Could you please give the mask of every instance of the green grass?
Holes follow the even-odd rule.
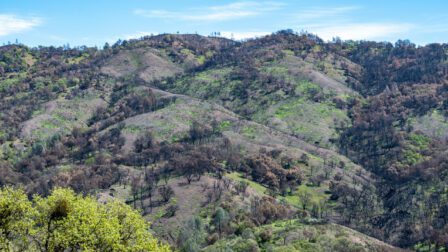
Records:
[[[245,110],[251,112],[249,116],[252,120],[265,125],[273,122],[277,123],[269,126],[282,131],[299,135],[305,140],[313,144],[317,143],[322,147],[330,147],[334,146],[328,139],[338,137],[334,128],[336,122],[342,121],[350,123],[345,111],[337,109],[331,99],[336,95],[314,83],[303,79],[290,73],[287,67],[276,61],[260,65],[257,70],[265,74],[281,79],[294,86],[295,92],[287,94],[280,89],[264,95],[252,95],[250,99],[245,100],[239,99],[241,81],[232,79],[230,75],[234,69],[229,67],[207,70],[188,77],[182,78],[175,82],[168,90],[197,97],[221,104],[233,111]],[[240,131],[242,135],[250,139],[257,139],[257,130],[251,127],[245,127]],[[253,81],[250,85],[249,90],[260,89],[262,84],[258,81]],[[314,95],[321,97],[321,101],[314,102]]]
[[[70,171],[73,167],[73,165],[71,164],[62,164],[64,165],[59,165],[58,167],[60,172],[65,172]]]
[[[443,138],[447,135],[448,129],[448,122],[446,118],[440,110],[434,110],[429,113],[423,116],[419,117],[412,117],[408,119],[408,123],[412,128],[417,129],[422,132],[426,135],[430,137]]]
[[[231,172],[233,173],[229,173],[225,175],[235,181],[243,181],[248,183],[248,185],[258,193],[262,194],[266,193],[268,189],[260,184],[250,180],[242,177],[241,174],[242,173],[235,172]]]
[[[422,150],[428,149],[432,139],[422,134],[418,134],[412,133],[409,135],[409,139],[412,143],[415,146],[419,149]]]
[[[81,54],[83,55],[77,57],[73,57],[67,58],[68,62],[68,64],[78,64],[83,60],[89,57],[89,54],[85,53]]]
[[[262,112],[255,117],[255,120],[264,124],[272,122],[272,116],[284,123],[272,126],[276,127],[280,127],[281,130],[297,134],[307,141],[311,143],[319,142],[319,145],[323,147],[330,147],[331,145],[328,139],[337,137],[337,133],[335,129],[335,122],[343,122],[349,125],[350,121],[346,113],[346,111],[336,108],[334,104],[330,102],[321,102],[321,103],[309,101],[302,97],[303,98],[292,98],[273,106],[265,112]]]
[[[223,122],[222,120],[218,126],[218,130],[221,132],[227,130],[232,127],[233,123],[231,121],[225,120]]]
[[[248,228],[246,233],[252,233],[251,237],[233,236],[220,240],[212,246],[207,247],[204,251],[224,251],[229,248],[236,252],[249,251],[254,251],[253,247],[258,247],[259,251],[276,251],[281,252],[298,251],[302,252],[327,251],[361,252],[374,251],[386,251],[384,247],[379,243],[357,232],[336,224],[304,224],[298,219],[292,220],[282,220],[273,222],[273,223],[254,228]],[[267,240],[262,240],[261,237],[267,237]],[[271,234],[267,236],[263,235],[267,233]]]
[[[130,185],[125,186],[117,184],[115,184],[110,187],[110,189],[115,189],[114,198],[115,198],[124,202],[125,201],[132,198],[131,187]]]
[[[133,51],[130,51],[130,56],[131,64],[132,64],[137,67],[138,67],[138,68],[143,66],[142,60],[141,59],[141,55]]]
[[[186,48],[182,48],[180,52],[185,55],[191,55],[194,53],[192,51]]]
[[[171,138],[170,136],[172,136],[172,132],[176,127],[174,123],[165,121],[154,121],[153,123],[156,129],[154,131],[154,136],[161,139],[167,140]]]
[[[277,65],[272,65],[274,66],[265,67],[263,70],[263,72],[265,72],[275,76],[283,76],[288,74],[288,69],[286,67]]]
[[[57,124],[57,119],[48,119],[50,120],[46,120],[41,123],[41,127],[45,128],[46,129],[58,129],[59,127],[58,122]]]
[[[282,52],[289,56],[294,56],[295,55],[294,51],[290,50],[282,50]]]
[[[313,92],[321,92],[322,90],[322,88],[318,85],[309,81],[304,80],[297,82],[295,89],[295,93],[299,95],[303,95],[309,97],[309,94]]]
[[[202,55],[198,57],[197,60],[200,65],[203,65],[204,64],[206,60],[206,56]]]
[[[325,186],[317,187],[309,187],[303,184],[302,183],[292,195],[282,196],[278,196],[279,199],[283,199],[288,203],[294,206],[298,207],[302,207],[302,204],[298,195],[301,193],[309,193],[311,196],[311,202],[317,204],[318,204],[322,201],[328,199],[328,195],[324,193],[325,189],[326,189]]]
[[[35,139],[44,141],[51,137],[55,134],[60,133],[64,134],[70,132],[75,127],[87,127],[86,123],[96,108],[97,104],[102,104],[98,97],[99,95],[97,91],[94,91],[86,94],[77,96],[69,100],[64,97],[59,97],[58,99],[51,101],[54,103],[54,107],[51,111],[47,111],[42,107],[34,111],[32,115],[32,124],[28,125],[31,129],[31,133],[28,137]]]
[[[322,185],[321,187],[309,187],[303,184],[301,184],[292,195],[280,196],[276,197],[281,200],[285,200],[289,204],[299,208],[302,206],[298,195],[301,193],[306,192],[311,195],[311,203],[319,204],[322,200],[328,200],[328,195],[324,193],[326,187]],[[238,172],[233,172],[225,175],[233,180],[238,181],[243,181],[248,183],[249,187],[256,191],[257,193],[261,194],[265,194],[268,192],[268,188],[258,183],[242,177],[242,174]]]
[[[403,154],[404,156],[404,161],[403,159],[401,163],[403,163],[407,165],[414,165],[424,160],[424,156],[421,154],[413,150],[405,150]]]
[[[11,147],[12,142],[11,141],[7,141],[0,145],[0,158],[6,160],[12,161],[17,158],[17,150]]]
[[[18,76],[18,77],[11,78],[3,80],[0,81],[0,92],[4,92],[7,89],[15,85],[20,83],[22,81],[22,77]]]
[[[7,133],[5,131],[1,130],[0,131],[0,139],[6,136]]]
[[[128,125],[124,127],[122,131],[125,133],[138,134],[143,130],[141,127],[134,125]]]
[[[337,117],[344,117],[346,116],[345,112],[336,108],[333,103],[325,102],[319,103],[307,101],[301,98],[297,99],[294,99],[284,104],[277,108],[275,112],[275,116],[280,119],[283,119],[289,116],[299,115],[302,116],[307,116],[307,113],[313,113],[309,116],[316,116],[320,118]]]
[[[207,70],[199,73],[194,76],[190,76],[182,78],[177,81],[170,86],[168,90],[178,93],[186,94],[194,97],[212,99],[210,98],[218,97],[222,95],[226,96],[225,95],[230,92],[229,88],[232,84],[229,82],[223,82],[226,76],[231,72],[231,68],[221,68],[217,69]],[[201,58],[198,60],[201,61]]]
[[[297,99],[285,104],[280,106],[275,112],[275,116],[280,119],[283,119],[289,116],[294,115],[299,107],[304,104],[304,100],[302,99]]]
[[[423,161],[428,158],[422,154],[429,150],[431,141],[433,141],[428,136],[421,134],[410,133],[407,137],[404,147],[403,156],[403,160],[400,160],[399,165],[414,165]]]
[[[242,132],[243,136],[247,137],[251,139],[255,139],[256,137],[256,135],[257,131],[255,126],[249,125],[247,125],[243,127]]]

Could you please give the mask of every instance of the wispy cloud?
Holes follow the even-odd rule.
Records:
[[[346,40],[382,39],[390,37],[394,37],[408,32],[415,28],[415,25],[408,23],[344,23],[333,25],[329,24],[324,26],[315,26],[314,28],[310,28],[309,32],[316,33],[320,37],[326,40],[331,40],[332,38],[339,37]]]
[[[241,32],[223,31],[219,33],[224,37],[227,38],[237,40],[244,40],[246,39],[260,37],[268,35],[272,33],[273,32],[257,31]]]
[[[41,24],[42,23],[42,19],[37,17],[23,18],[10,14],[0,14],[0,36],[3,36],[16,33],[22,32],[28,30]]]
[[[306,9],[301,11],[296,14],[296,18],[300,20],[309,20],[327,18],[332,18],[357,10],[361,9],[361,7],[357,6],[340,6],[342,7],[324,8],[316,8]]]
[[[224,21],[256,16],[267,12],[279,9],[284,4],[273,2],[236,2],[225,5],[213,6],[198,8],[194,8],[183,11],[153,10],[135,9],[134,14],[145,17],[153,18],[194,21]]]
[[[293,14],[291,20],[300,28],[316,34],[325,40],[331,40],[332,38],[339,37],[346,40],[349,39],[357,40],[378,39],[395,38],[408,32],[417,27],[413,23],[395,22],[384,22],[380,21],[370,22],[361,22],[353,18],[360,15],[352,15],[360,13],[354,13],[363,9],[361,6],[338,6],[336,7],[319,7],[302,10]]]

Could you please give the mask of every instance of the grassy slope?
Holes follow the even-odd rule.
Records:
[[[62,95],[57,99],[44,104],[37,110],[33,114],[31,119],[23,123],[22,130],[22,136],[26,139],[37,139],[43,141],[47,140],[57,133],[62,134],[70,133],[74,127],[78,127],[82,128],[87,126],[87,121],[94,112],[97,107],[106,107],[106,102],[100,96],[100,92],[93,90],[87,90],[86,92],[70,99],[66,98]]]
[[[290,195],[282,196],[277,196],[278,200],[287,202],[289,204],[297,208],[302,207],[299,196],[298,195],[303,192],[310,193],[311,197],[311,202],[317,204],[324,200],[328,199],[328,195],[325,194],[325,190],[328,190],[328,185],[323,184],[319,187],[311,187],[303,184],[297,188],[297,190]],[[254,190],[259,194],[264,195],[262,194],[268,195],[268,188],[260,184],[245,178],[240,173],[235,172],[225,175],[235,181],[244,181],[248,183],[250,188]]]
[[[326,159],[340,160],[346,163],[347,172],[352,172],[361,169],[344,157],[333,151],[323,148],[319,148],[306,142],[277,130],[265,126],[261,124],[243,119],[234,113],[219,105],[186,96],[177,96],[177,101],[166,107],[156,111],[142,114],[127,118],[124,122],[126,126],[123,131],[126,139],[125,147],[124,151],[130,151],[137,136],[147,130],[153,131],[156,138],[160,141],[167,141],[171,142],[176,141],[182,138],[186,135],[193,120],[205,125],[210,126],[212,121],[216,121],[223,135],[227,137],[234,144],[240,146],[241,152],[257,153],[260,148],[264,148],[268,150],[275,149],[279,149],[291,156],[297,159],[304,153],[314,158],[312,160],[314,166],[319,166]],[[165,92],[165,96],[173,95]]]
[[[297,220],[289,220],[287,221],[278,221],[271,224],[254,228],[250,231],[245,233],[245,237],[230,238],[218,241],[217,243],[204,249],[204,251],[218,251],[230,248],[234,251],[248,251],[252,248],[258,247],[263,251],[300,251],[304,252],[323,251],[339,251],[343,252],[360,251],[402,251],[401,249],[395,248],[380,241],[362,234],[351,229],[335,224],[306,224],[302,223]],[[268,233],[268,239],[264,238]]]
[[[136,48],[138,49],[122,50],[117,54],[106,60],[106,61],[101,68],[101,72],[116,77],[123,77],[136,75],[146,81],[171,76],[177,73],[181,73],[183,71],[181,67],[170,61],[163,51],[146,48]]]
[[[332,146],[329,139],[337,137],[336,126],[342,123],[346,124],[350,122],[346,111],[336,107],[332,100],[338,98],[345,100],[349,97],[357,94],[339,82],[314,70],[311,64],[293,56],[288,56],[278,61],[265,63],[259,67],[258,71],[273,78],[283,80],[294,87],[293,94],[286,94],[281,90],[262,95],[257,93],[251,94],[247,102],[243,102],[232,93],[243,83],[239,80],[231,80],[237,69],[230,67],[213,68],[199,73],[193,76],[182,78],[173,84],[166,87],[173,92],[185,94],[220,104],[233,111],[244,109],[253,113],[249,118],[257,122],[287,133],[297,135],[307,142],[328,148]],[[309,94],[313,91],[321,94],[322,98],[316,102]],[[252,82],[250,90],[263,89],[260,82]]]

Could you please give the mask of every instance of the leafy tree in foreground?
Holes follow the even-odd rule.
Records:
[[[29,201],[23,191],[7,187],[0,189],[0,251],[170,251],[168,246],[160,244],[148,231],[148,223],[141,217],[139,213],[127,205],[117,201],[101,204],[91,197],[85,197],[75,194],[72,190],[59,188],[54,190],[51,195],[46,198],[35,196],[33,201]]]

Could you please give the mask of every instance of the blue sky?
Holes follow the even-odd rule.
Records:
[[[330,40],[336,36],[346,39],[358,39],[394,42],[399,39],[409,39],[413,42],[421,45],[433,42],[448,42],[448,1],[443,0],[409,1],[389,0],[362,1],[344,0],[250,1],[223,1],[181,0],[177,1],[135,0],[118,1],[108,0],[0,0],[0,44],[16,40],[29,46],[46,45],[62,45],[68,43],[72,46],[82,45],[101,46],[106,42],[114,42],[118,39],[138,38],[144,35],[164,33],[195,33],[208,35],[212,32],[220,32],[222,36],[237,39],[259,36],[288,28],[298,31],[304,30],[317,34],[325,40]]]

